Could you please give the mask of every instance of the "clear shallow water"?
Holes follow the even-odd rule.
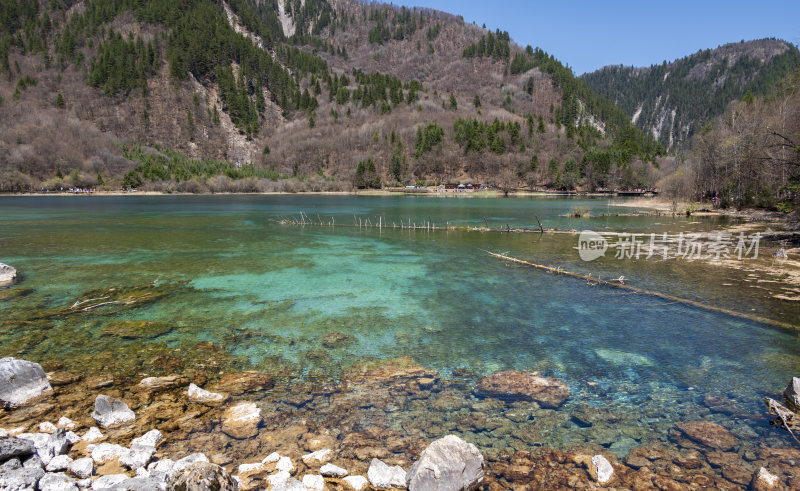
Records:
[[[720,268],[700,262],[605,260],[581,263],[576,250],[577,236],[565,234],[520,234],[279,225],[280,217],[297,217],[301,211],[310,217],[351,225],[359,217],[386,223],[430,221],[438,225],[537,227],[536,216],[546,228],[648,233],[716,230],[729,223],[715,219],[599,216],[631,211],[609,206],[606,200],[292,196],[126,197],[0,198],[0,261],[14,265],[24,277],[15,289],[31,289],[28,294],[0,302],[0,354],[61,363],[72,369],[158,371],[151,361],[161,353],[189,352],[199,360],[217,356],[233,368],[287,369],[306,378],[336,377],[355,362],[407,355],[447,376],[462,367],[479,375],[507,369],[534,369],[562,379],[572,386],[571,404],[586,404],[639,414],[645,419],[680,419],[703,408],[705,394],[725,394],[752,415],[763,413],[761,397],[778,393],[800,366],[800,340],[797,332],[778,330],[738,318],[647,297],[586,285],[583,281],[508,264],[485,254],[489,250],[610,279],[624,274],[633,285],[790,322],[800,319],[798,306],[771,299],[769,291],[746,284],[747,271]],[[125,309],[100,307],[88,313],[31,320],[35,313],[66,307],[92,289],[156,283],[170,293],[157,301]],[[162,321],[172,327],[158,336],[130,339],[109,333],[108,324],[122,320]],[[782,439],[763,422],[728,418],[742,436],[751,432]],[[346,335],[350,341],[331,347],[321,341],[331,331]],[[594,219],[565,217],[576,206],[591,208]],[[199,342],[214,343],[210,352],[197,348]],[[653,407],[663,408],[663,414],[653,415]],[[683,407],[671,414],[671,404]]]

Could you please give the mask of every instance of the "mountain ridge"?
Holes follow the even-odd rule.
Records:
[[[12,0],[13,10],[0,12],[4,40],[0,42],[0,112],[7,116],[0,123],[0,189],[11,190],[103,185],[138,185],[157,190],[216,190],[211,181],[252,179],[245,190],[302,190],[347,189],[358,183],[400,184],[481,181],[504,187],[583,189],[654,186],[659,176],[656,160],[663,150],[629,123],[630,116],[594,92],[566,66],[538,48],[517,46],[503,30],[489,31],[442,11],[342,0],[191,0],[179,8],[165,0],[56,0],[45,5],[35,0]],[[362,179],[357,169],[373,169],[378,179]],[[70,141],[60,142],[54,135],[67,135]]]
[[[722,113],[731,101],[742,98],[749,92],[756,96],[767,96],[776,86],[779,81],[789,75],[800,63],[800,52],[792,43],[772,38],[724,44],[714,49],[706,49],[672,61],[645,67],[630,67],[619,65],[611,65],[581,76],[592,89],[613,101],[631,117],[632,122],[644,131],[648,132],[668,149],[682,148],[704,124]]]

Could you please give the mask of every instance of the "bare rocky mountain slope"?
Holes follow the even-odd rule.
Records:
[[[502,31],[491,32],[443,12],[340,0],[197,0],[180,5],[164,0],[56,0],[10,0],[0,12],[0,191],[18,191],[74,187],[141,187],[171,191],[242,191],[347,189],[356,184],[491,182],[504,187],[636,187],[653,185],[658,175],[650,163],[659,151],[627,123],[624,113],[592,92],[555,58],[537,49],[519,47]]]

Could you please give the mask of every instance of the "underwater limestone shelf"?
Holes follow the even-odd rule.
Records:
[[[11,284],[15,279],[17,275],[16,269],[4,263],[0,263],[0,286]]]

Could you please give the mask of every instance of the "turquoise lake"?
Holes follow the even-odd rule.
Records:
[[[325,196],[247,196],[0,197],[0,261],[17,267],[22,279],[0,297],[0,354],[98,371],[113,370],[137,375],[158,372],[140,352],[193,351],[199,342],[214,348],[196,358],[219,356],[229,368],[270,370],[279,367],[289,376],[312,380],[337,377],[356,362],[408,356],[446,377],[466,370],[479,376],[506,369],[536,370],[567,382],[573,395],[569,402],[641,414],[640,421],[677,420],[706,411],[702,403],[708,394],[723,394],[750,415],[764,415],[763,396],[776,397],[800,367],[799,333],[652,297],[588,284],[581,280],[511,264],[487,255],[487,250],[610,280],[624,274],[628,284],[796,325],[800,316],[799,304],[771,298],[779,283],[756,283],[747,268],[727,268],[704,262],[602,259],[587,264],[579,258],[577,235],[400,229],[391,225],[432,223],[438,226],[536,228],[538,219],[546,229],[643,233],[712,232],[736,223],[723,217],[614,216],[635,210],[610,206],[608,200]],[[94,289],[162,285],[169,292],[157,300],[130,308],[100,307],[84,314],[37,317],[37,313],[68,307]],[[786,440],[763,419],[715,414],[742,438]],[[108,324],[132,319],[170,324],[158,336],[121,337],[109,332]],[[338,226],[283,226],[279,220],[301,215]],[[352,341],[332,348],[321,342],[332,331]],[[567,217],[576,206],[592,210],[589,218]],[[389,225],[382,229],[353,226],[360,220]],[[663,414],[653,414],[653,407],[663,407]]]

